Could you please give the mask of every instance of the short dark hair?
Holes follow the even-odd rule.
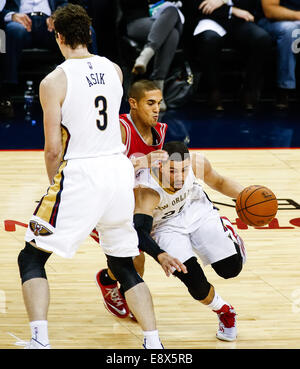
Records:
[[[65,44],[69,46],[73,49],[80,45],[88,46],[91,42],[91,33],[90,29],[91,23],[91,19],[88,15],[86,11],[82,6],[73,4],[69,4],[58,8],[52,15],[54,22],[54,28],[56,33],[60,33],[64,38]]]
[[[129,88],[128,93],[128,97],[136,99],[137,101],[141,99],[146,91],[160,90],[160,89],[153,81],[145,79],[141,79],[133,83]]]
[[[168,154],[170,158],[170,160],[179,161],[183,161],[186,159],[190,158],[189,150],[185,143],[180,141],[171,141],[164,144],[162,149],[166,151]]]

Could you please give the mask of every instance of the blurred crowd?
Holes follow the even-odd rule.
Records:
[[[19,75],[22,68],[22,50],[30,48],[44,48],[58,53],[51,15],[56,8],[69,2],[82,5],[91,17],[91,39],[90,52],[106,57],[122,66],[125,58],[129,63],[130,72],[135,79],[146,77],[156,83],[165,94],[166,83],[176,54],[180,49],[185,61],[191,62],[199,68],[205,87],[207,105],[213,110],[223,110],[222,87],[222,53],[225,48],[236,50],[241,57],[244,71],[239,93],[241,106],[249,111],[257,106],[263,88],[264,76],[270,62],[276,66],[274,102],[278,109],[288,109],[289,97],[296,89],[296,62],[299,51],[300,23],[300,0],[192,0],[170,1],[122,0],[0,0],[0,38],[1,76],[0,115],[10,117],[14,114],[12,97],[19,84]],[[132,60],[132,53],[123,46],[126,42],[134,48],[136,54]],[[161,111],[168,109],[167,101],[162,100]]]

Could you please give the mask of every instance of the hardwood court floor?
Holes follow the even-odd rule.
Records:
[[[209,266],[205,268],[205,273],[220,295],[234,306],[238,314],[238,340],[232,343],[218,341],[215,337],[217,326],[216,315],[191,298],[181,282],[172,277],[167,278],[159,266],[148,256],[146,262],[145,279],[152,293],[160,336],[167,349],[183,348],[212,349],[239,348],[300,348],[300,211],[294,203],[300,203],[300,149],[272,149],[244,150],[209,150],[203,151],[219,172],[234,178],[244,185],[261,184],[270,187],[280,200],[278,213],[271,226],[261,229],[251,228],[238,230],[247,247],[248,259],[241,274],[236,279],[226,280],[219,278]],[[129,319],[116,319],[104,309],[100,293],[94,281],[95,273],[106,265],[103,253],[91,237],[82,244],[74,259],[68,260],[52,255],[47,264],[47,272],[51,290],[51,302],[49,314],[49,332],[52,348],[95,348],[110,349],[141,348],[142,336],[139,326]],[[29,327],[23,303],[16,259],[24,244],[25,225],[48,185],[42,151],[1,151],[0,157],[0,348],[18,348],[9,332],[25,340],[29,340]],[[222,214],[234,222],[237,218],[231,199],[206,188],[211,200],[215,201]],[[21,224],[14,227],[15,220]],[[238,222],[238,228],[244,227]]]

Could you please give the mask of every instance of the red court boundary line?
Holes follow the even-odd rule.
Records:
[[[289,150],[300,149],[300,147],[253,147],[248,148],[246,147],[239,147],[219,148],[205,148],[207,147],[196,148],[192,147],[194,148],[189,148],[189,150]],[[44,151],[44,149],[0,149],[0,152],[14,151],[18,152],[31,151]]]

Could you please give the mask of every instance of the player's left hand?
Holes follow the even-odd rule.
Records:
[[[176,270],[179,272],[187,273],[187,269],[185,265],[178,260],[178,259],[173,257],[164,251],[163,253],[159,254],[157,258],[163,269],[167,277],[168,277]]]

